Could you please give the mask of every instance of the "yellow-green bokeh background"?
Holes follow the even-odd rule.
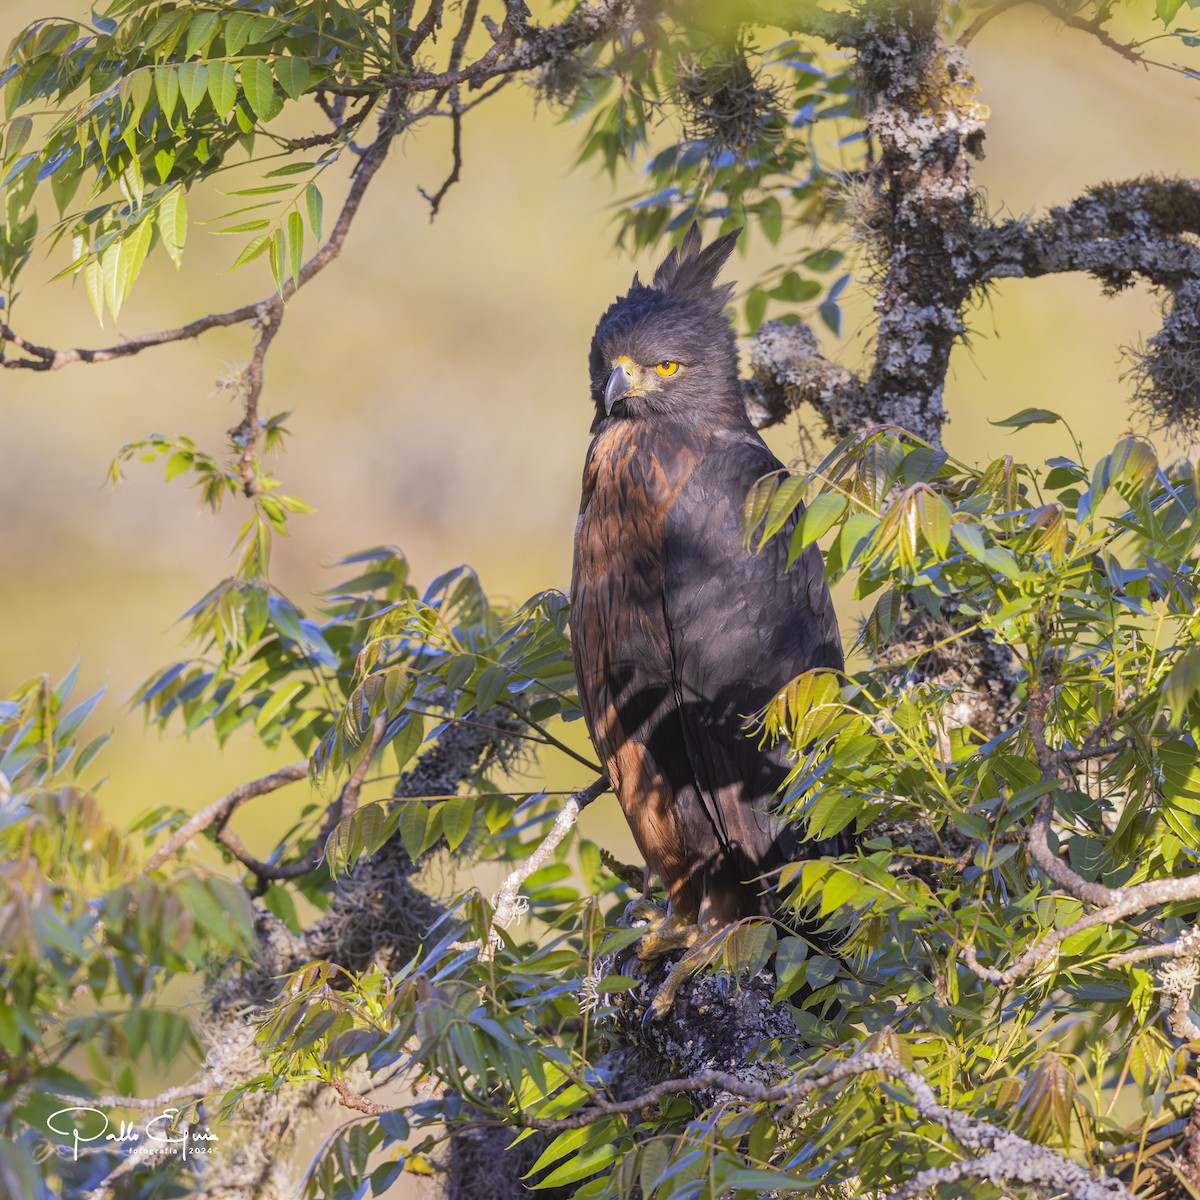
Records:
[[[387,542],[403,547],[421,580],[461,561],[474,565],[492,594],[519,599],[538,587],[566,585],[581,458],[587,435],[585,352],[597,313],[652,256],[635,262],[612,249],[612,185],[589,167],[571,170],[579,133],[517,85],[472,114],[466,126],[464,175],[432,225],[417,186],[436,187],[448,164],[448,127],[428,124],[397,147],[368,194],[341,260],[293,301],[268,363],[265,411],[292,410],[290,448],[277,467],[286,488],[317,506],[275,550],[276,579],[302,604],[333,580],[322,564],[357,548]],[[116,491],[104,485],[106,466],[122,442],[151,432],[186,433],[215,451],[238,414],[216,381],[238,369],[250,345],[246,331],[222,331],[125,361],[46,374],[8,371],[0,379],[0,689],[40,671],[59,676],[81,657],[83,685],[110,689],[101,717],[117,729],[105,762],[111,808],[125,816],[160,800],[194,807],[274,760],[243,738],[220,754],[202,734],[189,741],[146,734],[122,702],[147,673],[178,655],[183,633],[175,618],[231,566],[228,551],[242,516],[235,503],[214,519],[183,482],[165,485],[157,468],[134,466]],[[993,115],[978,176],[992,211],[1019,216],[1070,198],[1090,182],[1149,172],[1200,175],[1199,84],[1167,70],[1139,68],[1030,6],[995,19],[971,44],[970,59]],[[1028,405],[1052,407],[1069,417],[1092,456],[1131,424],[1120,349],[1153,331],[1158,301],[1143,288],[1106,301],[1087,278],[1066,277],[1001,283],[971,317],[971,341],[955,353],[948,389],[949,448],[967,459],[1057,450],[1062,439],[1043,428],[1012,436],[986,423]],[[182,273],[155,255],[121,315],[119,333],[172,325],[268,291],[266,261],[229,275],[237,245],[193,225]],[[59,260],[32,264],[15,317],[26,337],[57,345],[102,345],[115,335],[98,329],[79,286],[45,283]],[[845,335],[833,352],[857,362],[870,344],[870,297],[850,295]],[[775,252],[759,238],[731,270],[744,279],[804,245],[795,235]],[[0,41],[51,10],[43,0],[3,0]],[[1119,19],[1140,33],[1153,32],[1150,3],[1131,3]],[[193,217],[215,216],[228,201],[214,193],[191,202]],[[773,430],[770,440],[785,459],[796,457],[795,430]],[[1150,54],[1170,60],[1175,46],[1151,42]]]

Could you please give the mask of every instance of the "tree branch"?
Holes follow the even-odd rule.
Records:
[[[138,874],[144,875],[158,868],[202,831],[214,825],[223,825],[237,808],[248,800],[269,793],[306,777],[309,769],[308,761],[304,760],[290,765],[262,778],[240,785],[218,800],[195,813],[160,847],[154,851]]]
[[[481,961],[491,960],[501,943],[497,928],[506,927],[527,910],[528,902],[520,894],[520,888],[527,879],[548,862],[553,853],[573,828],[580,812],[611,787],[607,777],[603,775],[586,788],[568,797],[545,838],[527,860],[509,874],[493,899],[493,916],[486,943],[480,939],[456,943],[456,948],[462,950],[478,949]]]
[[[863,427],[879,423],[881,419],[858,376],[824,356],[811,329],[801,323],[791,324],[780,321],[767,321],[760,326],[750,345],[751,377],[743,382],[747,411],[756,429],[779,423],[807,402],[819,414],[832,438],[839,439]]]
[[[939,1123],[966,1149],[985,1151],[982,1157],[923,1172],[891,1192],[887,1200],[904,1200],[942,1181],[973,1178],[995,1181],[1002,1179],[1037,1185],[1079,1200],[1127,1200],[1129,1194],[1118,1180],[1096,1175],[1045,1146],[1038,1145],[989,1122],[967,1116],[941,1104],[924,1077],[883,1053],[862,1053],[817,1076],[798,1077],[777,1086],[765,1086],[724,1071],[706,1070],[686,1078],[663,1081],[629,1100],[601,1102],[563,1119],[540,1119],[518,1112],[509,1117],[514,1123],[550,1134],[581,1127],[607,1115],[633,1115],[672,1096],[716,1089],[758,1104],[778,1104],[791,1109],[814,1093],[845,1080],[876,1072],[901,1082],[911,1095],[913,1107],[922,1119]]]
[[[1052,0],[1000,0],[979,15],[957,40],[957,46],[965,48],[984,27],[1003,13],[1027,3],[1033,3],[1045,10],[1063,25],[1087,33],[1095,38],[1104,46],[1131,62],[1145,66],[1147,61],[1134,45],[1123,43],[1113,38],[1103,27],[1103,21],[1099,18],[1089,21]]]
[[[328,808],[325,821],[304,857],[289,863],[269,864],[257,859],[246,848],[239,836],[223,825],[217,827],[217,840],[230,851],[237,860],[257,877],[260,895],[269,882],[298,878],[317,868],[324,856],[326,844],[342,819],[355,811],[362,786],[387,727],[387,716],[385,712],[376,718],[367,750],[336,800]]]
[[[394,101],[388,104],[381,116],[379,132],[358,163],[343,206],[327,240],[302,268],[298,280],[287,279],[281,291],[263,299],[225,312],[207,315],[178,328],[139,335],[112,346],[98,349],[56,349],[31,342],[0,321],[0,367],[53,372],[76,362],[97,363],[131,357],[153,347],[193,339],[212,329],[250,323],[258,324],[268,344],[275,335],[285,302],[339,256],[367,188],[385,159],[399,125],[400,109]],[[259,349],[265,354],[261,336],[256,352],[257,365],[255,378],[261,391],[262,360]],[[2,353],[7,342],[25,353],[25,358],[8,358]]]

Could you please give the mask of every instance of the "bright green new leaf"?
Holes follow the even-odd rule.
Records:
[[[185,195],[182,187],[175,187],[163,197],[158,206],[157,217],[158,228],[163,245],[175,266],[179,268],[182,262],[182,254],[186,240],[187,228],[187,212]]]

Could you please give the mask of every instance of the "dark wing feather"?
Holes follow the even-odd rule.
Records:
[[[755,713],[791,678],[812,667],[842,668],[844,663],[839,631],[818,551],[813,547],[786,571],[789,536],[799,514],[757,554],[744,550],[741,517],[744,498],[756,480],[781,466],[758,436],[749,430],[718,433],[665,519],[663,534],[664,610],[670,639],[673,675],[688,753],[705,810],[732,863],[740,865],[743,881],[779,863],[778,826],[770,814],[787,769],[780,751],[768,752],[745,733],[745,718]]]

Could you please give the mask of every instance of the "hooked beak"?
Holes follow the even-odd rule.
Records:
[[[621,362],[611,372],[607,382],[604,395],[606,415],[610,415],[616,403],[628,395],[632,390],[633,385],[629,375]]]

